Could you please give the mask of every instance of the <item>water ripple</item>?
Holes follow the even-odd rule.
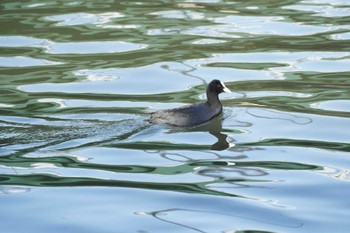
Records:
[[[0,67],[29,67],[42,66],[46,66],[59,65],[64,64],[63,62],[59,62],[51,61],[43,59],[39,59],[26,57],[22,56],[16,56],[14,57],[0,57]]]
[[[1,204],[7,214],[0,214],[2,231],[19,233],[29,231],[62,232],[62,228],[77,232],[230,232],[256,231],[263,232],[347,232],[349,224],[348,197],[350,136],[346,126],[350,124],[349,63],[349,0],[247,1],[192,0],[188,1],[120,1],[86,2],[78,0],[71,2],[53,1],[3,2],[0,18],[0,77],[0,184]],[[233,92],[220,95],[224,108],[222,115],[203,125],[185,128],[149,124],[149,112],[206,101],[205,85],[214,78],[222,80]]]
[[[35,47],[44,48],[46,53],[51,54],[85,54],[108,53],[118,53],[136,50],[147,48],[147,45],[140,44],[136,44],[120,41],[103,41],[99,42],[97,41],[77,42],[73,42],[59,43],[44,39],[35,38],[31,37],[17,36],[7,36],[3,37],[0,37],[0,47]]]
[[[114,19],[124,17],[124,15],[120,13],[116,12],[105,12],[103,13],[98,14],[84,13],[76,13],[59,15],[51,16],[44,17],[44,20],[58,22],[55,26],[66,26],[85,25],[91,24],[96,25],[101,25],[109,23]]]

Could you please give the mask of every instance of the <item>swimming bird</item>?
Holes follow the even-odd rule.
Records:
[[[207,102],[173,109],[162,110],[151,113],[150,122],[158,124],[168,124],[176,126],[183,126],[181,127],[198,125],[204,123],[221,114],[222,112],[222,105],[219,99],[218,94],[225,92],[230,93],[231,91],[225,86],[223,82],[215,79],[210,82],[207,88],[206,92]]]

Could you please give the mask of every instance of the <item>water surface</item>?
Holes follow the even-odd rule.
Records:
[[[0,177],[0,225],[3,232],[62,232],[325,232],[349,232],[350,133],[347,128],[350,123],[350,2],[346,0],[260,1],[221,1],[217,0],[169,1],[108,1],[100,2],[72,1],[2,1],[0,20]],[[205,85],[214,78],[223,80],[232,93],[221,95],[224,111],[221,116],[203,125],[185,128],[149,124],[147,120],[152,111],[205,101]]]

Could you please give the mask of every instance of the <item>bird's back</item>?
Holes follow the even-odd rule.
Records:
[[[187,106],[168,110],[162,110],[152,113],[150,120],[151,123],[162,123],[174,125],[179,126],[189,126],[201,124],[220,114],[222,110],[221,106],[215,108],[210,106],[206,103],[202,103],[200,104]]]

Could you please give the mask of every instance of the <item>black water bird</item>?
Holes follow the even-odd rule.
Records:
[[[218,94],[225,92],[229,93],[231,92],[224,84],[224,83],[218,80],[212,80],[209,84],[206,91],[207,101],[203,103],[172,109],[162,110],[155,112],[151,114],[150,122],[160,124],[168,124],[178,126],[191,126],[198,125],[204,123],[221,114],[222,112],[222,105],[219,99]]]

